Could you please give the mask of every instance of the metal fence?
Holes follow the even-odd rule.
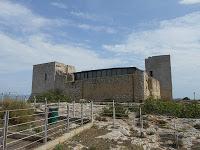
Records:
[[[5,150],[9,150],[13,149],[17,150],[24,149],[31,149],[43,144],[49,141],[54,139],[59,136],[85,124],[93,121],[93,102],[89,103],[54,103],[48,104],[47,101],[45,103],[35,104],[30,108],[26,109],[22,109],[10,110],[0,111],[0,125],[1,129],[0,130],[1,134],[0,139],[0,149]]]
[[[94,116],[109,117],[112,119],[113,123],[113,127],[117,126],[116,125],[116,119],[128,119],[128,118],[133,120],[133,124],[134,122],[136,113],[140,117],[140,121],[142,122],[142,118],[141,107],[142,103],[121,103],[115,102],[114,100],[111,102],[94,102],[94,106],[93,106],[95,111],[94,112]],[[128,116],[131,114],[129,113],[134,111],[135,113],[132,113],[132,116]],[[129,118],[130,117],[132,118]]]

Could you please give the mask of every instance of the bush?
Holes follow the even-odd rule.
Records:
[[[61,144],[57,144],[53,150],[64,150],[64,146]]]
[[[139,106],[138,105],[134,105],[128,108],[130,112],[139,112]]]
[[[200,124],[196,124],[195,123],[194,128],[200,130]]]
[[[115,104],[115,114],[116,118],[120,118],[123,117],[128,118],[128,109],[123,106],[124,105],[119,104]],[[102,111],[101,116],[103,116],[112,117],[113,115],[113,106],[109,106],[108,108],[104,107],[103,109],[103,113]]]
[[[30,121],[34,119],[33,116],[26,116],[29,115],[33,115],[33,109],[30,109],[31,107],[28,103],[24,101],[14,100],[7,99],[2,102],[0,102],[1,107],[0,111],[11,110],[15,110],[17,111],[10,111],[9,114],[9,118],[12,118],[8,120],[10,124],[17,124],[24,123]],[[0,113],[0,117],[3,118],[4,114],[5,113]],[[20,109],[19,111],[16,109]],[[26,110],[21,110],[22,109],[24,109]],[[18,117],[20,118],[17,118]]]
[[[172,101],[165,101],[159,100],[147,99],[144,104],[142,110],[143,108],[144,113],[149,114],[164,115],[173,116],[181,118],[199,118],[200,116],[200,104],[196,103],[197,102],[189,103],[184,103]]]
[[[56,91],[51,91],[45,92],[41,94],[36,96],[37,103],[38,102],[40,103],[45,102],[45,98],[46,98],[48,103],[57,103],[58,101],[63,102],[70,102],[70,98],[68,96],[64,95],[62,91],[58,90],[54,90]],[[34,97],[32,97],[28,100],[33,103],[34,101]]]

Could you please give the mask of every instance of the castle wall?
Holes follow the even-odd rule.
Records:
[[[62,91],[73,100],[78,101],[82,99],[98,101],[110,101],[114,100],[120,102],[142,102],[148,98],[151,97],[159,99],[162,96],[163,99],[167,99],[172,98],[171,68],[170,63],[170,57],[166,55],[167,56],[160,56],[150,57],[145,60],[146,72],[138,69],[135,67],[113,68],[96,70],[85,71],[79,72],[75,72],[75,67],[56,62],[34,65],[33,72],[32,95],[41,93],[57,89]]]
[[[82,92],[82,97],[88,99],[94,99],[98,101],[113,101],[111,100],[120,101],[126,101],[133,102],[133,75],[121,75],[123,76],[118,76],[101,78],[91,79],[83,81],[83,85],[82,89],[83,93]]]
[[[32,95],[33,95],[48,91],[49,90],[54,90],[55,74],[55,62],[51,62],[53,63],[49,63],[36,65],[33,66],[33,70],[32,85]]]
[[[75,68],[74,66],[66,65],[62,63],[55,62],[51,62],[49,63],[34,65],[33,68],[32,87],[32,95],[38,94],[49,91],[50,90],[60,89],[64,89],[64,83],[71,81],[73,82],[74,81],[73,74],[71,73],[75,72]]]
[[[160,56],[156,56],[150,57],[147,59],[145,59],[145,63],[146,71],[147,71],[149,76],[151,76],[156,79],[160,82],[160,88],[161,98],[167,100],[171,100],[172,98],[172,85],[171,68],[170,55],[164,55]]]
[[[160,82],[157,80],[151,77],[149,77],[149,83],[148,84],[150,92],[150,97],[154,98],[155,99],[160,99],[161,98],[160,91]]]
[[[134,75],[134,81],[133,86],[134,84],[133,88],[134,86],[134,96],[135,102],[141,102],[143,101],[145,97],[144,96],[144,72],[140,70],[137,70]]]
[[[110,101],[114,100],[118,102],[140,102],[142,101],[144,97],[143,90],[143,79],[142,75],[143,75],[142,71],[138,71],[137,73],[126,75],[122,75],[109,77],[109,76],[105,77],[89,78],[90,79],[79,80],[69,83],[65,83],[64,87],[62,87],[64,91],[65,94],[69,96],[72,100],[76,100],[83,99],[99,101]],[[60,83],[62,83],[63,82],[61,78]]]
[[[154,78],[149,76],[148,75],[145,71],[144,74],[144,98],[145,100],[151,97],[152,98],[159,99],[161,98],[160,93],[160,82]]]
[[[151,93],[150,94],[150,89],[149,82],[150,84],[149,80],[149,77],[147,73],[145,71],[144,74],[144,99],[148,99],[150,97]]]

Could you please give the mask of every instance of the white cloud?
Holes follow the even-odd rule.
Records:
[[[57,2],[51,2],[50,4],[53,6],[58,7],[56,8],[67,9],[67,5],[63,4],[65,3]]]
[[[33,64],[57,60],[67,64],[71,64],[77,66],[79,70],[85,69],[96,68],[102,68],[106,66],[111,66],[119,62],[119,60],[114,58],[103,58],[99,55],[90,49],[83,46],[79,46],[67,43],[63,44],[56,43],[48,38],[52,34],[49,32],[43,32],[41,29],[45,28],[51,24],[51,27],[64,26],[72,26],[80,28],[88,28],[89,31],[91,26],[85,27],[87,26],[76,25],[75,22],[66,20],[53,20],[46,18],[34,13],[26,7],[22,5],[2,0],[4,1],[0,1],[0,28],[4,27],[8,30],[13,30],[11,29],[18,30],[18,32],[26,32],[25,36],[18,36],[18,33],[14,34],[10,31],[9,32],[2,30],[0,32],[0,59],[1,57],[0,66],[0,73],[13,72],[22,70],[27,69],[31,69]],[[100,29],[96,28],[95,30],[101,31],[105,29]]]
[[[32,11],[22,5],[20,5],[16,3],[12,3],[9,1],[3,0],[1,1],[0,2],[0,28],[10,28],[15,31],[26,32],[34,32],[41,29],[41,28],[45,27],[52,22],[48,19],[32,13]]]
[[[76,66],[80,70],[84,69],[88,69],[92,67],[95,68],[102,68],[106,66],[111,66],[117,63],[119,63],[119,59],[108,59],[102,58],[97,54],[89,49],[84,48],[68,44],[56,44],[52,42],[45,39],[39,35],[35,35],[24,41],[24,39],[22,40],[12,38],[4,34],[0,34],[0,38],[1,52],[0,54],[1,60],[0,64],[1,68],[0,72],[9,72],[22,70],[27,69],[31,69],[33,64],[42,63],[56,60],[67,64],[71,64]],[[9,69],[12,68],[11,70]]]
[[[78,11],[80,12],[75,11],[71,11],[70,14],[77,17],[84,18],[82,19],[94,20],[94,21],[99,19],[100,18],[95,15],[93,15],[89,13],[85,13]]]
[[[158,28],[150,30],[146,30],[138,32],[137,31],[133,31],[132,33],[128,35],[126,40],[121,43],[119,43],[112,45],[103,45],[104,48],[110,51],[121,53],[134,53],[139,54],[145,56],[147,56],[153,53],[164,53],[183,52],[185,51],[189,53],[188,49],[189,50],[196,50],[200,49],[200,21],[199,23],[200,17],[200,12],[196,12],[179,18],[174,18],[176,19],[162,21],[158,24]]]
[[[46,18],[32,12],[31,10],[24,6],[16,3],[11,3],[11,1],[2,0],[1,2],[0,0],[0,29],[6,29],[10,28],[12,30],[24,33],[35,33],[36,31],[41,32],[41,30],[45,30],[52,29],[56,27],[73,27],[78,28],[84,30],[88,30],[98,32],[104,32],[110,34],[116,33],[117,31],[111,27],[94,25],[89,24],[85,24],[73,21],[74,20],[64,19],[52,19]]]
[[[117,33],[117,32],[114,28],[103,26],[98,26],[86,24],[78,24],[77,27],[82,29],[95,31],[100,32],[105,32],[111,34]]]
[[[144,58],[153,55],[167,54],[171,54],[172,58],[173,75],[174,79],[175,91],[180,91],[179,96],[182,90],[187,92],[188,87],[191,86],[197,90],[199,87],[198,83],[200,82],[200,76],[199,78],[200,70],[196,69],[200,67],[200,12],[195,12],[197,13],[192,13],[181,17],[169,20],[165,20],[158,23],[157,28],[149,30],[138,31],[134,31],[127,36],[126,40],[115,44],[111,44],[103,45],[103,48],[115,53],[119,55],[126,55],[127,58],[129,58],[136,55]]]
[[[181,4],[187,4],[185,5],[190,4],[195,4],[200,3],[200,0],[181,0],[180,3]]]

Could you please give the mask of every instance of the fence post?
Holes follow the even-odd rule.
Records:
[[[133,127],[135,127],[135,113],[133,111]]]
[[[8,130],[9,116],[9,111],[5,111],[4,116],[4,121],[3,134],[3,150],[7,150],[7,134]]]
[[[3,93],[1,93],[1,99],[3,103]]]
[[[83,124],[83,103],[81,103],[81,127]]]
[[[44,125],[45,129],[45,136],[44,134],[45,138],[45,143],[47,143],[47,135],[48,121],[48,110],[47,103],[47,99],[45,97],[45,127]]]
[[[36,97],[34,95],[34,107],[36,110]]]
[[[60,107],[60,100],[58,100],[58,110]]]
[[[140,127],[141,125],[140,131],[142,137],[143,135],[143,123],[142,112],[141,105],[139,110],[140,118]]]
[[[91,121],[93,124],[93,101],[91,101]]]
[[[73,118],[75,118],[75,101],[73,101]]]
[[[115,103],[113,99],[113,129],[115,126]]]
[[[177,126],[176,128],[176,121],[174,117],[174,136],[175,140],[176,148],[179,149],[178,140],[178,135],[176,130]]]
[[[69,132],[69,118],[70,114],[69,103],[67,106],[67,132]]]

